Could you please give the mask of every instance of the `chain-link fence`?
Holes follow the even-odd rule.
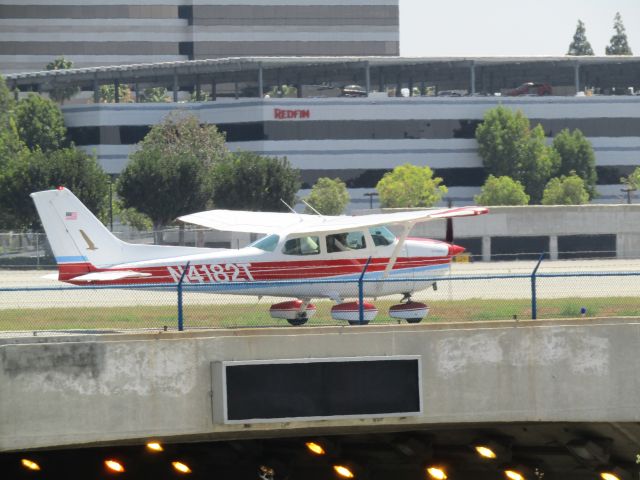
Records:
[[[365,301],[373,304],[379,312],[371,324],[405,322],[390,315],[390,307],[399,305],[402,295],[385,295],[394,284],[399,292],[419,283],[426,285],[436,283],[435,287],[414,293],[410,301],[426,304],[430,310],[423,322],[444,322],[492,320],[640,316],[640,269],[613,271],[594,271],[598,264],[572,271],[556,271],[552,268],[535,270],[531,264],[521,268],[515,261],[506,272],[493,274],[489,265],[478,264],[472,269],[442,277],[389,278],[384,281],[367,279],[272,282],[248,282],[241,284],[199,284],[145,285],[121,287],[97,286],[46,285],[50,280],[39,279],[43,272],[27,272],[13,271],[13,286],[0,287],[0,332],[63,332],[71,330],[90,332],[107,332],[137,329],[162,330],[283,326],[305,323],[309,325],[346,325],[346,320],[335,320],[332,310],[337,301],[343,301],[354,307],[350,318],[357,322],[361,314],[358,302],[361,287]],[[288,316],[292,298],[313,298],[312,304],[299,308],[307,313],[302,322]],[[361,312],[368,318],[371,311]],[[623,266],[618,262],[609,268]]]

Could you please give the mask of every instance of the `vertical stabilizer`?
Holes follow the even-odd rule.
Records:
[[[122,260],[123,249],[125,244],[114,236],[82,203],[73,193],[64,187],[53,190],[31,193],[60,271],[59,279],[64,280],[80,274],[92,271],[97,267],[102,267],[114,264]]]

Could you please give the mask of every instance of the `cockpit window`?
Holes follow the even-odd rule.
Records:
[[[376,246],[387,246],[392,244],[395,240],[395,236],[387,227],[383,226],[378,226],[376,227],[371,227],[369,230],[373,241]]]
[[[306,236],[304,237],[293,238],[286,241],[282,250],[282,253],[288,255],[314,255],[320,253],[319,241],[319,237],[315,236]]]
[[[279,241],[279,236],[274,234],[263,237],[248,246],[253,247],[269,252],[273,252],[275,249]]]
[[[332,234],[327,235],[326,240],[327,252],[329,253],[362,249],[366,248],[365,237],[363,231],[357,231],[355,232],[348,232]]]

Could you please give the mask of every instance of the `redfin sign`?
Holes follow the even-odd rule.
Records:
[[[310,110],[306,109],[284,109],[274,108],[274,119],[310,119]]]

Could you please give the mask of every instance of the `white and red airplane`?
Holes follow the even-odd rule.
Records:
[[[180,217],[183,222],[224,231],[262,233],[264,237],[242,249],[224,249],[132,244],[119,240],[65,187],[54,190],[31,193],[58,265],[58,280],[74,284],[134,285],[149,284],[177,284],[181,279],[184,284],[227,284],[223,292],[230,294],[268,296],[290,296],[298,299],[271,305],[271,317],[285,319],[294,325],[304,324],[317,310],[310,302],[312,298],[329,298],[338,303],[332,309],[332,318],[358,323],[360,306],[356,301],[344,302],[344,298],[357,297],[355,285],[370,258],[364,279],[377,281],[364,283],[364,297],[402,294],[404,300],[390,308],[390,316],[418,323],[429,311],[425,304],[410,300],[413,293],[430,287],[435,283],[433,278],[448,272],[452,258],[465,250],[452,243],[451,218],[480,215],[489,212],[485,207],[469,207],[351,216],[330,216],[221,210],[206,211]],[[447,219],[447,242],[407,237],[414,224],[441,218]],[[362,302],[366,322],[378,313],[374,305]],[[386,226],[393,226],[401,232],[397,237]]]

